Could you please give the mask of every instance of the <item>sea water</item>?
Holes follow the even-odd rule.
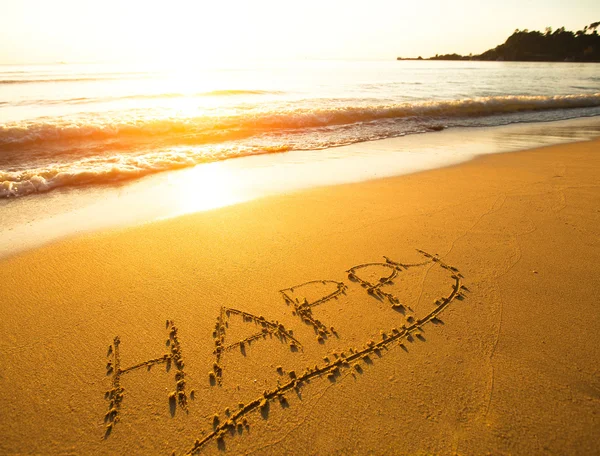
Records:
[[[600,64],[572,63],[553,63],[406,61],[265,61],[214,66],[191,64],[168,68],[99,64],[66,64],[27,66],[0,65],[0,198],[21,198],[59,188],[90,187],[140,178],[146,175],[223,160],[261,154],[291,154],[304,160],[316,160],[333,147],[463,127],[487,127],[515,123],[549,121],[600,115]],[[371,154],[381,153],[374,146]]]

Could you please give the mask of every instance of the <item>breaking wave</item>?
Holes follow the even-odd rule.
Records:
[[[449,125],[460,125],[465,118],[484,124],[484,118],[530,112],[600,107],[600,93],[557,96],[507,96],[381,105],[352,105],[309,108],[300,102],[295,108],[261,109],[258,105],[252,108],[235,110],[220,115],[215,112],[195,117],[150,118],[146,115],[108,116],[91,115],[84,118],[57,118],[0,125],[0,197],[14,197],[47,191],[59,187],[110,182],[141,177],[148,174],[196,165],[200,163],[250,155],[305,149],[317,149],[419,132],[438,131]],[[265,92],[228,90],[207,93],[217,96],[261,93]]]
[[[581,95],[549,96],[508,96],[396,104],[392,105],[304,108],[273,111],[254,109],[224,116],[208,115],[196,117],[144,118],[88,120],[78,119],[74,120],[62,119],[45,122],[27,122],[7,124],[0,128],[0,150],[23,147],[42,142],[97,141],[122,139],[129,143],[138,138],[159,138],[173,145],[180,141],[184,144],[203,143],[212,139],[220,141],[245,137],[268,131],[290,130],[341,125],[390,119],[400,119],[417,117],[440,120],[459,117],[477,117],[533,111],[593,107],[600,107],[600,93]]]

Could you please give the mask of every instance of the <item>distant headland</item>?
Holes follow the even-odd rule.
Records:
[[[425,59],[420,56],[416,58],[406,58],[398,57],[397,60],[453,60],[500,61],[533,61],[600,62],[600,37],[597,30],[600,25],[600,21],[591,24],[576,32],[567,31],[562,27],[554,31],[548,26],[544,33],[537,31],[522,30],[516,29],[514,33],[502,44],[479,55],[470,55],[466,56],[455,54],[438,55]]]

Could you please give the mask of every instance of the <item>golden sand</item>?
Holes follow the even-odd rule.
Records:
[[[600,281],[600,140],[480,158],[459,166],[390,179],[304,191],[166,221],[59,242],[1,262],[0,375],[0,453],[77,454],[291,454],[593,454],[600,448]]]

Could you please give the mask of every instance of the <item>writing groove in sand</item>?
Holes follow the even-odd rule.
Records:
[[[440,316],[453,301],[463,299],[468,290],[458,269],[443,262],[438,256],[417,250],[424,260],[418,263],[401,263],[384,256],[384,262],[359,264],[346,271],[351,285],[332,280],[314,280],[280,290],[282,297],[299,320],[314,329],[317,344],[325,344],[329,337],[343,338],[343,333],[313,315],[313,309],[345,294],[349,286],[362,286],[370,297],[389,304],[399,320],[399,324],[380,332],[381,340],[369,340],[361,347],[349,347],[340,353],[334,352],[301,371],[287,371],[280,366],[277,371],[276,385],[246,402],[237,401],[237,407],[225,408],[222,420],[217,412],[213,415],[209,429],[191,444],[187,454],[198,454],[208,444],[214,441],[223,449],[226,438],[242,434],[243,429],[248,427],[252,413],[268,411],[269,403],[276,401],[283,407],[289,407],[285,393],[298,392],[308,382],[322,378],[334,383],[346,371],[361,373],[366,363],[370,364],[369,355],[376,354],[381,358],[386,350],[396,345],[407,351],[405,341],[425,340],[421,332],[425,325],[442,323]],[[165,364],[167,371],[173,370],[173,389],[167,397],[173,416],[176,406],[189,413],[183,356],[177,328],[173,320],[166,320],[168,352],[157,357],[128,367],[121,367],[120,349],[121,341],[117,335],[107,350],[107,374],[111,379],[111,388],[104,394],[109,408],[105,416],[105,439],[110,436],[120,419],[120,411],[125,401],[125,388],[122,384],[128,373],[157,364]],[[220,387],[224,373],[220,362],[228,352],[239,350],[244,354],[256,342],[273,338],[288,345],[292,353],[303,349],[302,341],[294,336],[293,330],[276,321],[238,309],[221,306],[213,332],[214,346],[214,363],[208,374],[210,385]],[[405,289],[402,296],[390,290],[395,281],[411,275],[420,267],[437,267],[446,272],[450,289],[448,294],[436,298],[426,313],[416,311],[406,301],[418,302],[423,292],[416,287]],[[227,332],[230,324],[250,324],[257,328],[253,334],[233,342],[227,340]]]

